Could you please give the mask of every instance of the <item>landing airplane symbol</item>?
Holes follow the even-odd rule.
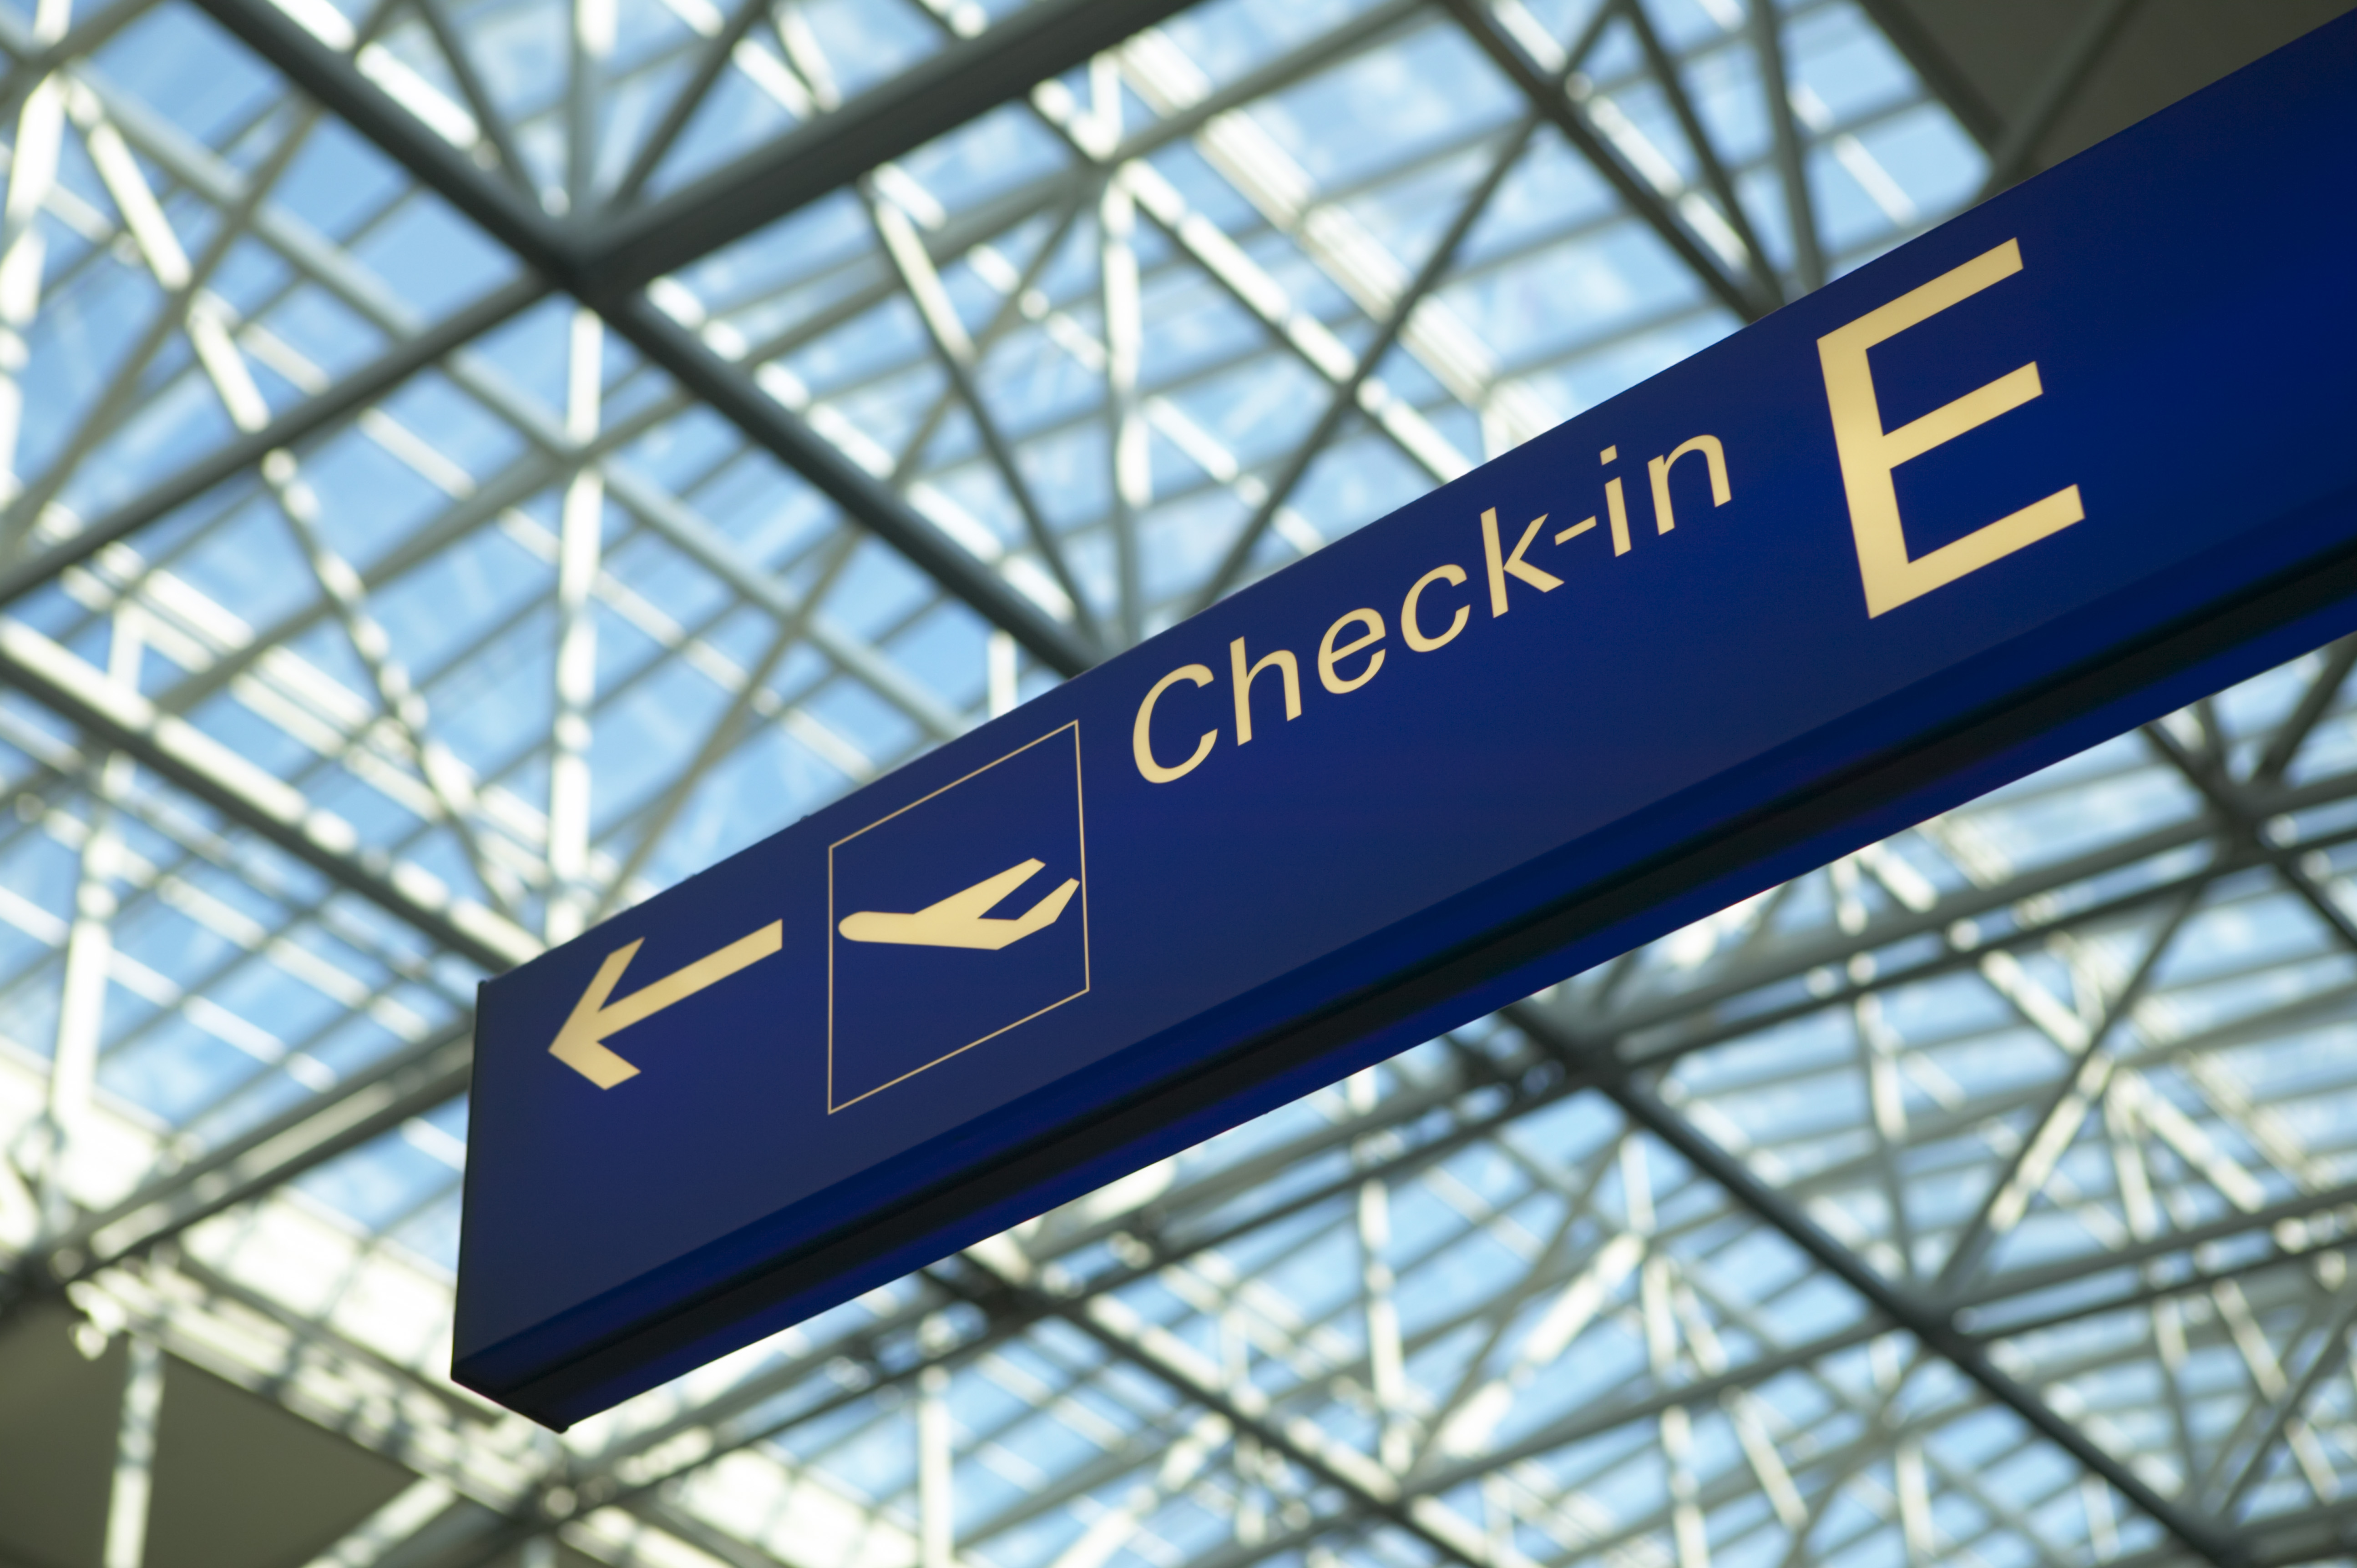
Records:
[[[1034,857],[913,913],[859,911],[847,916],[837,925],[842,937],[853,941],[999,950],[1049,926],[1059,918],[1080,883],[1070,877],[1017,918],[988,918],[985,913],[1043,868],[1044,863]]]

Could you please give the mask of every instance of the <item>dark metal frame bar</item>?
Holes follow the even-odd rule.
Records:
[[[657,277],[842,188],[878,164],[901,156],[1177,11],[1191,0],[1046,0],[741,162],[620,219],[584,231],[552,219],[511,187],[488,176],[274,5],[258,0],[202,0],[207,12],[311,97],[341,118],[516,256],[553,291],[564,291],[599,313],[621,337],[878,537],[1059,674],[1076,674],[1096,661],[1094,648],[942,532],[883,482],[856,466],[692,333],[654,307],[642,290]]]
[[[1627,1116],[1665,1143],[1747,1208],[1793,1242],[1814,1262],[1963,1373],[1992,1398],[2159,1524],[2193,1553],[2221,1568],[2242,1568],[2242,1551],[2232,1535],[2162,1494],[2059,1414],[2045,1400],[2001,1369],[1982,1344],[1957,1327],[1953,1315],[1931,1307],[1881,1275],[1727,1152],[1664,1104],[1648,1086],[1626,1079],[1602,1087]],[[1515,1023],[1577,1062],[1587,1053],[1543,1019],[1508,1009]]]

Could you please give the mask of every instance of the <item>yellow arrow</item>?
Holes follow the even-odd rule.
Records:
[[[635,1076],[640,1069],[603,1045],[605,1038],[782,950],[782,920],[769,925],[608,1004],[608,1000],[644,939],[635,940],[608,956],[554,1039],[550,1053],[605,1090]]]

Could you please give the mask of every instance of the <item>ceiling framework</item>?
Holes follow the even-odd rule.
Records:
[[[72,1553],[0,1521],[0,1560],[176,1563],[172,1365],[240,1387],[401,1477],[301,1551],[344,1568],[569,1562],[978,1568],[1958,1563],[2281,1564],[2348,1555],[2357,1538],[2354,999],[2357,995],[2357,642],[2326,650],[1744,904],[554,1437],[448,1385],[445,1368],[473,984],[1898,244],[2017,171],[2130,9],[2098,5],[2023,129],[1909,64],[1897,0],[1391,0],[1318,5],[1128,0],[404,0],[340,9],[332,0],[45,0],[0,13],[0,1347],[68,1333],[124,1390],[104,1498]],[[0,1472],[0,1520],[38,1511]]]

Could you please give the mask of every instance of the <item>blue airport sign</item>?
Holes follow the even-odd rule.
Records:
[[[454,1361],[458,1381],[560,1427],[1585,967],[2357,627],[2357,17],[2347,18],[1939,229],[498,980],[480,992]]]

